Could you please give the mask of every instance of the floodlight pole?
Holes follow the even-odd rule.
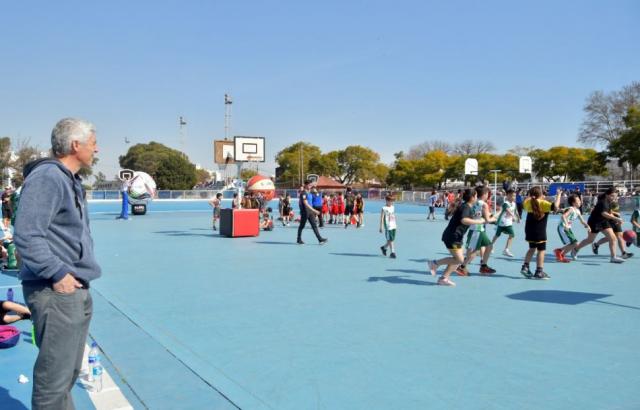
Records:
[[[490,172],[494,172],[494,189],[493,202],[493,206],[494,210],[493,211],[494,215],[496,214],[497,206],[497,200],[496,202],[497,196],[497,176],[498,172],[501,172],[501,170],[490,170]]]
[[[179,116],[179,124],[180,142],[183,155],[186,157],[186,130],[185,130],[187,123],[183,116]]]

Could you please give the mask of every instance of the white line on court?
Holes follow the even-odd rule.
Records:
[[[88,355],[90,348],[89,344],[85,344],[85,350],[83,360],[83,367],[79,380],[87,391],[90,398],[97,410],[133,410],[133,406],[128,401],[120,389],[114,381],[108,372],[104,369],[102,377],[102,388],[100,392],[92,392],[93,383],[86,380],[89,369],[88,366]]]

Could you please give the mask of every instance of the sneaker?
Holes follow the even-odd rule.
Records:
[[[437,282],[437,285],[444,286],[449,286],[454,287],[456,286],[455,283],[448,278],[442,277],[440,277]]]
[[[390,254],[390,258],[394,259],[396,258],[396,254],[397,253],[393,252]]]
[[[578,259],[578,253],[575,249],[575,248],[571,250],[571,256],[574,261]]]
[[[490,275],[497,272],[496,271],[496,270],[486,265],[480,267],[480,274],[484,276]]]
[[[619,264],[625,262],[625,260],[616,256],[617,257],[612,257],[610,260],[611,263],[615,263]]]
[[[514,256],[509,249],[505,249],[503,252],[503,255],[508,257],[512,257]]]
[[[437,266],[436,260],[431,260],[429,263],[429,270],[431,275],[434,276],[436,275],[438,264]]]
[[[525,278],[530,279],[534,276],[533,275],[528,266],[524,265],[523,265],[520,272]]]
[[[214,225],[213,230],[213,231],[217,231],[217,229]]]
[[[635,254],[627,252],[626,252],[621,255],[621,256],[623,259],[627,259],[632,257]]]
[[[469,272],[465,267],[459,266],[456,269],[456,274],[459,276],[469,276]]]
[[[301,240],[297,240],[297,244],[302,245],[304,245],[304,242]]]
[[[554,253],[557,261],[562,263],[563,257],[562,249],[558,248],[557,248],[553,250]]]
[[[597,255],[598,255],[598,251],[599,245],[598,246],[595,242],[593,243],[592,244],[592,252]]]
[[[327,238],[323,238],[319,240],[319,245],[323,245],[327,243],[328,241],[328,239]]]
[[[386,256],[387,254],[387,249],[383,246],[381,246],[380,249],[383,255]]]
[[[533,276],[534,279],[542,280],[546,280],[550,279],[550,276],[544,272],[542,271],[537,271]]]

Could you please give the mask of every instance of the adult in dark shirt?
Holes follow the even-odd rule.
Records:
[[[611,203],[617,199],[617,193],[613,188],[609,188],[607,191],[599,196],[596,205],[591,212],[587,222],[591,230],[586,238],[579,243],[575,249],[576,254],[582,248],[593,243],[598,233],[602,232],[608,240],[611,258],[609,262],[616,263],[623,263],[624,259],[617,257],[616,250],[617,239],[613,231],[612,224],[624,222],[620,218],[615,216],[611,211]]]
[[[524,197],[523,199],[522,192],[522,188],[519,188],[516,192],[516,207],[519,218],[522,219],[523,207]]]
[[[318,221],[319,219],[319,227],[322,228],[324,227],[324,223],[322,217],[321,218],[322,206],[322,195],[317,189],[314,185],[311,189],[311,193],[312,199],[311,203],[314,210],[315,210],[319,213]]]
[[[345,209],[344,213],[345,217],[345,230],[351,222],[351,215],[355,215],[355,195],[352,191],[351,187],[347,187],[345,195]]]
[[[320,244],[322,245],[327,242],[327,238],[322,238],[317,227],[316,217],[321,213],[312,208],[312,196],[310,192],[311,182],[312,181],[306,180],[304,185],[301,190],[299,196],[300,223],[297,234],[297,243],[302,245],[303,243],[301,235],[306,223],[309,222]]]

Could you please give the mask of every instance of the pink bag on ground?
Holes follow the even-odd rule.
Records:
[[[20,330],[13,326],[7,325],[0,325],[0,349],[9,348],[13,347],[18,343],[20,336]]]

